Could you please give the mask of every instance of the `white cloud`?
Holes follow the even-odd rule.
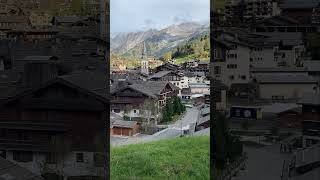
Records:
[[[172,24],[188,21],[204,21],[209,20],[210,4],[210,0],[111,0],[111,5],[110,9],[111,13],[111,31],[116,32],[123,32],[143,30],[146,28],[155,28],[160,29]]]

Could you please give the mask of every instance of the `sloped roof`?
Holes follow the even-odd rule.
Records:
[[[1,156],[0,159],[0,179],[3,180],[43,180],[43,178],[20,166],[16,164],[4,159]]]
[[[137,123],[137,121],[129,121],[121,120],[117,120],[112,123],[112,127],[116,127],[127,128],[134,128],[134,127]]]
[[[172,73],[172,71],[160,71],[148,77],[148,79],[160,78],[168,74]]]
[[[60,78],[86,90],[94,93],[102,97],[107,98],[108,98],[109,91],[109,87],[108,86],[109,82],[107,79],[106,75],[100,72],[94,72],[88,71],[86,72],[81,72],[73,74],[61,76],[58,78]]]
[[[111,94],[113,94],[119,91],[121,91],[128,88],[135,90],[152,98],[157,98],[167,85],[168,85],[173,89],[175,88],[172,84],[166,81],[124,81],[122,84],[122,86],[116,85],[111,88]]]

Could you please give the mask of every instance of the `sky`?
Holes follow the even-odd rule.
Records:
[[[131,32],[144,31],[150,29],[162,29],[171,25],[180,23],[193,21],[200,22],[209,22],[210,12],[210,0],[110,0],[110,30],[112,35],[117,33],[124,32]]]

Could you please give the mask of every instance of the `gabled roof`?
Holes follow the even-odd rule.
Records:
[[[13,86],[11,91],[4,94],[1,91],[0,96],[1,103],[5,103],[19,98],[27,95],[55,83],[61,83],[70,87],[77,89],[83,93],[87,93],[104,102],[105,103],[109,103],[109,99],[108,95],[109,89],[107,86],[108,80],[107,82],[106,76],[102,75],[98,75],[98,72],[79,72],[79,73],[68,75],[60,76],[54,79],[48,81],[36,87],[26,87],[21,84]]]
[[[152,98],[157,99],[158,97],[167,85],[168,85],[174,90],[175,87],[170,83],[165,81],[132,81],[130,82],[126,81],[122,83],[123,85],[120,87],[114,86],[116,87],[112,87],[111,94],[111,95],[115,93],[129,88],[130,89],[137,91],[143,94]],[[127,84],[124,84],[125,82]]]
[[[20,166],[14,163],[4,159],[1,156],[0,159],[0,179],[7,180],[43,180],[43,178]]]
[[[180,76],[180,75],[172,71],[160,71],[148,77],[148,79],[157,79],[165,76],[171,73],[176,74],[174,75]]]
[[[129,121],[121,120],[117,120],[112,123],[112,128],[114,127],[129,128],[134,128],[134,126],[136,126],[138,122],[136,121]]]

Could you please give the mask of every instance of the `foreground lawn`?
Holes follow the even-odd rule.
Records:
[[[155,179],[180,179],[184,180],[188,179],[205,180],[209,179],[209,171],[210,153],[209,136],[200,136],[196,137],[190,137],[176,138],[168,140],[164,140],[142,144],[137,144],[120,147],[111,148],[111,180],[134,179],[144,180]]]

